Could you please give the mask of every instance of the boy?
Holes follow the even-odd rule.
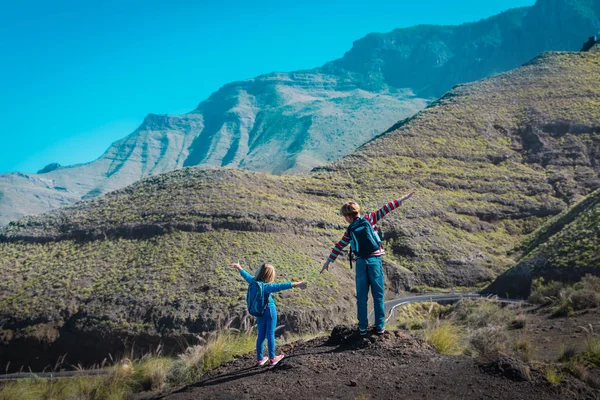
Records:
[[[340,213],[350,225],[339,242],[333,247],[329,256],[322,268],[321,272],[328,270],[330,263],[334,262],[342,249],[350,243],[352,251],[357,255],[356,268],[357,313],[360,335],[367,335],[368,321],[367,305],[369,288],[370,286],[374,303],[376,334],[383,334],[385,330],[384,289],[384,278],[381,257],[384,253],[381,241],[377,233],[377,222],[390,212],[399,207],[402,202],[410,198],[415,193],[412,192],[388,203],[376,212],[367,213],[363,217],[359,217],[360,207],[356,202],[348,202],[341,207]]]

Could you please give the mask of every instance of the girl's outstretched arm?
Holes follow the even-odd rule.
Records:
[[[302,282],[291,282],[277,283],[265,284],[264,287],[265,292],[268,294],[274,293],[293,288],[297,288],[306,289],[307,286],[305,282],[301,281]]]
[[[232,268],[237,269],[240,273],[240,274],[245,280],[248,284],[252,283],[254,280],[254,276],[253,276],[249,273],[243,269],[239,263],[233,263],[229,265]]]

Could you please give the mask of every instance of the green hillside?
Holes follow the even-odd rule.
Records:
[[[140,348],[161,342],[173,346],[184,336],[212,329],[227,316],[243,312],[244,284],[225,265],[234,260],[253,267],[268,260],[277,265],[281,279],[306,279],[311,287],[304,292],[286,292],[279,297],[281,321],[291,330],[314,330],[354,318],[354,277],[343,258],[331,268],[331,274],[317,274],[332,244],[341,236],[345,224],[337,214],[340,203],[355,198],[369,211],[413,189],[418,193],[383,223],[387,253],[384,257],[388,291],[419,287],[484,286],[514,263],[506,254],[520,239],[600,186],[600,51],[581,53],[545,53],[518,69],[471,84],[459,86],[413,118],[403,122],[340,161],[299,176],[278,176],[228,169],[184,169],[146,179],[119,191],[43,215],[21,219],[0,230],[0,266],[6,278],[0,281],[1,358],[23,361],[44,347],[47,357],[67,352],[74,358],[101,359],[108,352],[120,349],[125,338]]]
[[[492,293],[522,297],[529,296],[533,279],[542,278],[547,282],[554,280],[565,282],[575,282],[588,273],[600,275],[600,190],[597,190],[564,212],[550,220],[517,246],[515,252],[522,254],[516,266],[499,277],[486,291]]]

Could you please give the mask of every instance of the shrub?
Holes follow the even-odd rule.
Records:
[[[572,362],[568,363],[567,367],[572,374],[580,380],[584,381],[588,379],[589,375],[588,370],[585,364],[579,361],[577,361],[573,360]]]
[[[399,323],[398,328],[401,329],[411,331],[416,330],[420,330],[424,329],[425,325],[424,321],[420,321],[414,320],[416,321],[403,321]]]
[[[595,291],[588,289],[583,289],[581,290],[577,290],[570,294],[569,299],[573,309],[576,310],[582,310],[584,309],[598,307],[599,301],[597,293]]]
[[[507,321],[511,321],[514,317],[514,313],[508,309],[499,306],[496,302],[489,300],[467,300],[463,299],[456,303],[452,310],[452,314],[458,322],[470,328],[474,329],[489,326],[502,325],[506,325]]]
[[[530,303],[544,305],[548,305],[553,303],[554,299],[558,298],[562,289],[565,288],[563,284],[559,282],[553,281],[545,285],[543,278],[535,279],[532,285],[533,289],[530,296],[528,300]]]
[[[582,279],[580,283],[584,289],[592,291],[598,293],[600,293],[600,277],[588,274],[587,273]]]
[[[421,303],[416,303],[407,305],[401,308],[396,311],[398,315],[397,320],[398,324],[398,328],[406,330],[421,330],[431,323],[436,321],[444,315],[450,308],[450,306],[446,306],[433,302],[425,302]]]
[[[206,346],[206,351],[203,360],[203,364],[205,372],[233,359],[236,356],[250,352],[255,349],[256,341],[256,337],[251,335],[225,334],[221,334],[208,342]]]
[[[505,348],[507,338],[504,327],[495,325],[497,326],[490,326],[477,329],[472,332],[469,337],[469,342],[475,351],[480,355],[492,354],[502,352]]]
[[[133,378],[140,387],[142,391],[161,391],[165,389],[167,381],[167,377],[173,361],[169,358],[157,357],[149,357],[145,359],[142,359],[138,365],[136,366]]]
[[[106,376],[79,376],[63,379],[52,379],[32,378],[6,383],[0,387],[0,399],[5,400],[32,400],[45,399],[60,400],[83,399],[98,399],[96,400],[122,399],[126,398],[131,394],[131,389],[127,381],[119,379],[115,379],[116,375],[110,374]]]
[[[532,339],[528,336],[523,335],[515,340],[513,344],[513,350],[523,361],[528,362],[532,360],[534,356],[535,351],[535,347],[531,340]]]
[[[460,354],[462,351],[461,340],[462,342],[462,337],[460,328],[448,321],[444,322],[440,322],[433,326],[425,330],[424,336],[426,341],[430,344],[441,354]]]
[[[180,384],[192,382],[193,380],[197,379],[209,370],[215,368],[223,363],[231,360],[238,355],[247,353],[254,349],[256,338],[252,335],[243,335],[227,333],[221,333],[213,336],[207,340],[205,344],[188,347],[185,352],[179,355],[177,360],[173,362],[167,380],[174,384]]]
[[[595,354],[600,355],[600,337],[594,336],[588,336],[587,340],[586,341],[586,351]]]
[[[424,323],[421,321],[414,321],[410,324],[409,329],[410,330],[420,330],[424,328]]]
[[[558,360],[560,362],[566,363],[574,359],[578,354],[578,350],[575,346],[571,344],[572,345],[562,346],[560,349]]]
[[[0,386],[0,399],[5,400],[35,400],[43,398],[45,391],[42,383],[44,380],[36,378],[32,378],[13,382],[9,382]]]
[[[573,286],[566,287],[562,284],[558,282],[551,282],[545,286],[542,278],[535,280],[532,286],[534,288],[530,297],[529,301],[533,303],[545,305],[552,305],[551,312],[551,316],[556,317],[560,317],[569,315],[574,311],[597,307],[600,305],[600,278],[592,275],[586,275],[581,281]]]
[[[571,288],[564,288],[560,290],[558,297],[554,297],[552,300],[554,306],[551,310],[551,317],[560,317],[567,316],[573,312],[573,308],[570,299],[573,289]]]
[[[585,350],[582,354],[578,356],[578,359],[586,364],[591,367],[600,367],[600,337],[590,336],[587,340],[587,346]]]
[[[156,391],[163,391],[168,383],[178,385],[190,382],[198,378],[207,371],[214,368],[238,355],[248,353],[254,349],[255,335],[225,333],[213,334],[203,345],[190,346],[175,360],[162,357],[157,354],[147,356],[136,362],[125,359],[108,369],[108,374],[100,376],[79,376],[62,379],[48,379],[34,378],[8,383],[0,387],[0,400],[24,400],[51,399],[55,400],[90,399],[102,400],[131,398],[134,393],[151,390]]]
[[[571,306],[567,303],[562,303],[552,308],[550,312],[551,316],[555,318],[559,317],[563,317],[567,316],[571,314],[573,310]]]
[[[558,373],[555,369],[549,366],[548,366],[545,371],[545,378],[549,383],[553,385],[557,385],[560,384],[563,378],[562,374]]]

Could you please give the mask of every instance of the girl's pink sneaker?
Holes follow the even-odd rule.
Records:
[[[270,360],[270,365],[273,366],[277,364],[285,357],[284,354],[282,354],[275,357]]]
[[[257,366],[263,366],[269,361],[268,357],[264,356],[262,360],[257,360],[256,363]]]

